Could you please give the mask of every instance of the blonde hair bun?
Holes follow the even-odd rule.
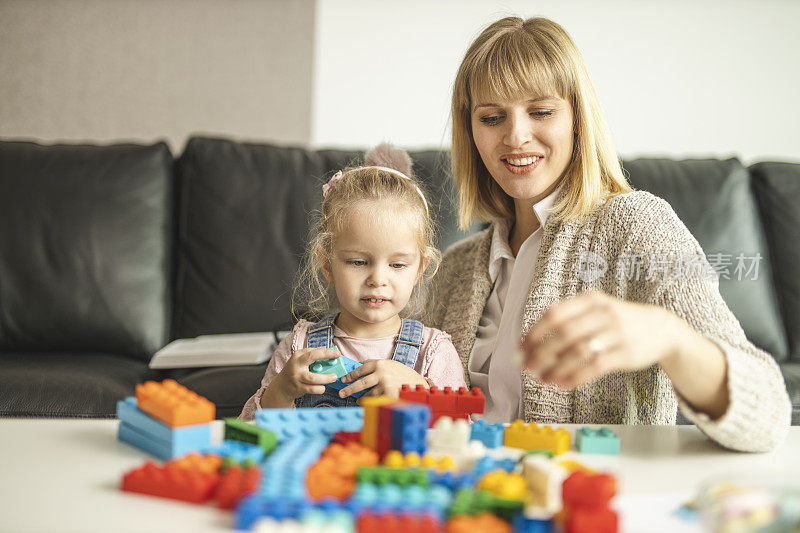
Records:
[[[409,154],[404,150],[396,147],[389,143],[382,143],[365,153],[365,165],[384,167],[399,171],[403,174],[410,177],[413,163]]]

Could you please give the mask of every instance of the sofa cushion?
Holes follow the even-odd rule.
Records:
[[[320,207],[321,186],[334,171],[359,162],[362,152],[334,150],[317,151],[192,137],[179,161],[182,216],[179,225],[179,252],[174,336],[183,338],[212,333],[230,333],[287,329],[291,321],[290,306],[293,282],[309,235],[309,213]],[[439,224],[441,237],[451,243],[462,236],[455,228],[450,194],[441,194],[446,185],[439,151],[411,152],[416,172],[424,188],[430,191],[432,214]]]
[[[145,362],[121,355],[105,353],[83,353],[75,352],[53,353],[5,352],[0,360],[0,416],[59,417],[114,417],[117,401],[133,394],[137,383],[142,382],[147,369]]]
[[[800,364],[800,276],[797,271],[800,266],[800,164],[773,162],[757,163],[750,168],[753,190],[760,206],[762,219],[772,259],[772,273],[788,339],[790,359]]]
[[[731,310],[740,322],[749,339],[756,345],[769,352],[780,362],[787,358],[787,344],[772,280],[771,258],[760,221],[758,208],[750,190],[749,174],[737,159],[719,160],[699,160],[637,159],[624,162],[624,169],[630,173],[630,181],[635,188],[648,191],[667,200],[701,245],[711,263],[728,272],[719,278],[719,290]],[[741,255],[745,269],[737,271],[737,257]],[[746,269],[753,264],[758,264],[758,273]],[[760,253],[761,261],[751,259]]]
[[[42,145],[31,142],[0,142],[0,321],[0,351],[87,351],[126,354],[145,360],[165,342],[169,320],[170,237],[172,158],[164,142],[150,146],[128,145],[99,146],[77,145]]]

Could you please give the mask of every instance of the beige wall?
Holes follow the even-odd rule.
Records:
[[[74,141],[151,140],[166,138],[176,153],[181,150],[188,135],[198,132],[243,138],[307,144],[311,136],[312,62],[315,6],[313,0],[59,0],[0,0],[0,137]]]

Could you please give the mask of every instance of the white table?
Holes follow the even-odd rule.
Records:
[[[76,420],[0,419],[0,531],[16,532],[31,531],[133,531],[137,533],[155,531],[232,532],[233,515],[208,505],[204,506],[122,492],[118,489],[123,473],[142,464],[150,456],[116,440],[116,420]],[[624,532],[699,531],[697,527],[671,516],[671,512],[690,497],[702,483],[711,478],[732,474],[773,474],[800,473],[800,427],[793,427],[786,442],[776,451],[766,454],[746,454],[727,451],[712,443],[695,428],[687,426],[615,426],[614,430],[621,436],[621,456],[581,456],[586,465],[613,471],[619,479],[620,493],[615,506],[620,513]],[[221,422],[215,422],[217,438],[221,432]],[[572,432],[575,426],[565,426]]]

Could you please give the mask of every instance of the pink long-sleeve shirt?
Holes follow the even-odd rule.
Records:
[[[437,387],[466,387],[462,364],[449,334],[437,329],[423,327],[423,343],[415,365],[415,371]],[[261,397],[266,387],[281,371],[294,352],[306,347],[308,335],[308,328],[313,324],[305,320],[300,320],[289,335],[282,340],[273,355],[268,365],[260,387],[244,406],[239,418],[253,420],[256,410],[260,409]],[[334,334],[333,343],[342,354],[358,362],[363,363],[370,359],[391,359],[398,334],[372,339],[363,339],[349,336],[334,324]]]

